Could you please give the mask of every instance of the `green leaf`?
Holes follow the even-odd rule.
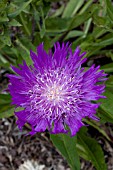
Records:
[[[98,10],[99,10],[99,6],[92,5],[88,10],[81,14],[79,14],[73,17],[71,21],[69,22],[71,22],[69,28],[69,30],[75,28],[79,26],[90,18],[91,18],[94,12]]]
[[[83,36],[84,34],[84,32],[82,31],[77,30],[73,30],[71,31],[67,34],[67,35],[64,40],[65,40],[76,37]]]
[[[95,40],[104,35],[107,31],[108,30],[103,29],[100,27],[94,27],[94,29],[92,35],[95,39]]]
[[[68,18],[73,17],[80,7],[83,5],[84,1],[85,0],[78,0],[80,1],[76,0],[70,0],[67,5],[63,13],[62,18]]]
[[[97,14],[96,12],[93,16],[93,20],[96,25],[101,27],[105,27],[108,23],[108,18],[104,17],[101,17],[97,15]]]
[[[13,116],[14,112],[14,108],[11,106],[7,104],[3,105],[0,104],[0,109],[1,107],[0,112],[0,118],[5,118]]]
[[[66,31],[68,29],[70,22],[70,20],[69,19],[65,19],[56,17],[54,18],[48,18],[45,20],[46,32],[52,32],[50,33],[54,32],[59,33]]]
[[[76,142],[77,140],[75,135],[75,137],[71,137],[66,134],[60,134],[56,135],[51,135],[51,139],[54,145],[58,148],[61,153],[67,160],[72,170],[80,170],[80,164],[78,154],[76,148]]]
[[[21,5],[19,7],[15,5],[15,8],[14,12],[8,14],[8,16],[12,18],[13,17],[15,17],[21,13],[32,1],[33,0],[30,0],[26,2],[20,3]]]
[[[0,61],[1,61],[3,65],[8,63],[8,62],[1,53],[0,55]]]
[[[105,138],[111,142],[111,140],[107,134],[104,129],[101,128],[101,122],[97,122],[92,120],[85,120],[87,119],[83,120],[88,124],[90,125],[99,131]]]
[[[94,43],[93,46],[96,46],[94,47],[99,46],[100,46],[104,47],[108,45],[111,45],[113,42],[113,38],[106,38],[106,40],[102,40],[102,38],[99,43]]]
[[[14,19],[9,22],[8,23],[9,26],[23,26],[16,20]]]
[[[89,7],[90,9],[90,7],[93,2],[92,0],[88,0],[83,6],[80,11],[79,14],[81,14],[85,12],[85,10],[86,12]]]
[[[0,36],[0,40],[6,45],[11,46],[11,40],[9,34],[5,33],[7,34],[1,35]]]
[[[44,12],[41,8],[41,16],[42,24],[40,28],[40,37],[43,38],[45,34],[46,28],[45,27],[45,23]]]
[[[98,170],[107,170],[107,168],[105,162],[104,155],[101,147],[96,140],[90,137],[89,137],[84,133],[80,130],[77,135],[78,139],[77,137],[77,147],[79,155],[83,158],[92,162],[92,163],[95,167]]]
[[[100,108],[102,113],[100,115],[101,118],[107,121],[106,118],[111,122],[113,122],[113,88],[106,87],[106,90],[104,94],[107,98],[105,99],[100,99],[99,102],[101,102]]]
[[[101,69],[102,69],[106,72],[113,72],[113,62],[111,62],[111,63],[103,65],[102,67],[101,65]]]
[[[30,43],[31,44],[28,40],[27,42],[27,38],[25,42],[24,41],[23,43],[21,39],[21,42],[18,38],[16,41],[16,42],[18,46],[18,50],[21,55],[23,59],[24,60],[25,60],[28,65],[31,65],[32,63],[32,61],[30,57],[30,49],[28,47]],[[29,44],[23,44],[26,42],[27,43]],[[31,47],[32,49],[32,46]]]
[[[11,103],[11,96],[8,94],[0,94],[0,104],[6,104]]]
[[[107,9],[107,13],[109,17],[111,20],[112,22],[113,20],[113,6],[111,0],[105,0],[106,5]]]
[[[3,22],[8,22],[9,20],[9,18],[7,16],[5,12],[4,13],[0,15],[0,23]]]
[[[65,6],[63,4],[60,8],[56,9],[54,15],[53,13],[51,17],[57,17],[61,15],[64,10]]]
[[[83,38],[85,38],[86,37],[91,26],[92,18],[89,19],[89,20],[85,22],[84,27],[84,33]]]
[[[106,86],[108,86],[108,85],[112,87],[113,87],[113,75],[110,75],[108,80],[106,82]]]
[[[106,50],[106,55],[105,53],[106,56],[111,58],[113,62],[113,56],[112,49],[110,50]]]
[[[7,3],[5,2],[3,2],[3,0],[2,1],[2,3],[0,0],[0,12],[6,9],[7,5]]]

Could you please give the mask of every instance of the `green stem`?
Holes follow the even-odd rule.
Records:
[[[37,12],[36,8],[32,2],[31,4],[32,6],[34,11]],[[37,21],[36,23],[37,25],[40,31],[41,31],[41,28],[39,23]]]
[[[25,30],[29,37],[31,35],[29,30],[25,23],[25,22],[21,13],[19,14],[21,15],[19,15],[22,23]]]

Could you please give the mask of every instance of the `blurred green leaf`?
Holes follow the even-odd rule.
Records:
[[[52,136],[51,134],[51,139],[53,143],[58,149],[61,153],[67,160],[72,170],[80,170],[80,164],[78,154],[76,148],[76,142],[77,140],[75,135],[75,137],[71,137],[66,134],[59,134],[57,135],[53,134]]]
[[[103,66],[101,66],[101,70],[102,69],[106,72],[113,72],[113,62],[112,62],[108,64],[106,64]]]
[[[9,17],[8,19],[6,12],[3,12],[0,16],[0,23],[3,22],[8,22],[9,21]]]
[[[52,18],[60,16],[64,10],[65,7],[63,3],[62,6],[60,8],[56,9],[54,13],[53,13],[51,17],[54,17]]]
[[[41,10],[41,20],[42,24],[41,22],[40,33],[40,37],[43,38],[45,34],[46,30],[45,26],[45,22],[44,13],[42,9]]]
[[[92,126],[93,127],[99,131],[97,132],[100,132],[107,140],[111,142],[111,140],[108,135],[105,131],[105,130],[101,128],[101,124],[102,123],[91,120],[85,120],[87,119],[83,120],[88,124]]]
[[[96,25],[102,27],[106,27],[104,26],[108,24],[108,18],[98,16],[96,12],[93,16],[93,20]]]
[[[25,60],[28,65],[32,65],[32,61],[30,57],[30,49],[34,50],[34,47],[32,44],[31,48],[28,46],[31,44],[29,40],[27,38],[25,39],[20,39],[22,40],[18,39],[17,38],[16,42],[18,46],[18,50],[21,55],[21,56],[23,59],[24,60]],[[33,47],[33,49],[32,47],[32,45]]]
[[[68,29],[70,22],[70,20],[69,19],[65,19],[57,17],[53,17],[55,18],[48,18],[45,20],[46,32],[52,32],[50,33],[54,32],[59,33],[66,31]]]
[[[108,98],[104,99],[100,99],[99,102],[101,102],[100,108],[98,112],[102,114],[99,114],[99,115],[102,119],[106,120],[106,123],[108,121],[113,123],[113,88],[106,87],[106,92],[105,90],[104,95]]]
[[[3,34],[5,35],[0,35],[0,40],[6,45],[11,46],[11,39],[8,33]]]
[[[11,96],[8,94],[0,94],[0,105],[4,104],[8,104],[9,103],[10,105],[11,101]]]
[[[76,0],[70,0],[67,5],[63,13],[62,18],[68,18],[73,17],[82,5],[83,5],[84,1],[85,0],[78,0],[80,1]]]
[[[0,118],[7,118],[13,116],[14,112],[14,108],[10,107],[8,107],[8,105],[3,106],[5,107],[5,108],[2,112],[0,108]],[[1,104],[0,107],[3,107]]]
[[[79,26],[90,18],[91,18],[94,12],[99,10],[101,8],[98,6],[92,5],[88,10],[81,14],[78,14],[73,17],[70,24],[69,29],[69,30],[75,28]]]
[[[95,40],[99,38],[100,37],[104,36],[105,33],[107,33],[107,30],[103,29],[100,27],[94,27],[93,31],[91,35],[95,38]]]
[[[97,170],[107,170],[107,167],[106,167],[104,155],[101,147],[96,140],[88,136],[84,132],[80,131],[79,131],[77,135],[78,139],[77,137],[77,149],[80,156],[85,159],[91,161],[93,165],[94,165]]]
[[[107,9],[107,11],[108,15],[112,22],[113,20],[113,6],[111,0],[105,0],[106,5]]]
[[[7,6],[7,3],[2,0],[1,2],[0,0],[0,12],[5,10]]]
[[[17,20],[13,19],[7,24],[10,26],[22,26]]]
[[[92,20],[92,18],[89,19],[89,20],[85,22],[84,28],[84,32],[83,37],[84,39],[86,37],[90,28]]]
[[[22,2],[21,1],[20,6],[18,6],[14,4],[12,4],[14,7],[14,11],[8,14],[9,17],[13,18],[20,14],[32,1],[33,0],[29,0],[26,2]]]
[[[107,81],[106,82],[107,87],[108,85],[112,87],[113,87],[113,75],[110,75]]]
[[[64,40],[65,40],[76,37],[83,36],[84,34],[84,32],[82,31],[77,30],[73,30],[69,32],[66,36]]]
[[[112,37],[110,38],[106,38],[106,40],[104,40],[100,39],[99,42],[93,44],[93,46],[96,46],[94,47],[99,46],[100,46],[104,47],[113,43],[113,38]]]
[[[113,62],[113,53],[112,48],[111,50],[107,51],[109,50],[106,50],[106,56],[111,58]]]
[[[85,12],[85,10],[86,12],[89,7],[90,9],[90,7],[93,2],[92,0],[89,0],[85,3],[84,4],[82,8],[81,7],[79,14],[81,14]]]

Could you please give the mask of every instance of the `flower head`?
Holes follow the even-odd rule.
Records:
[[[98,119],[94,116],[99,105],[99,104],[92,102],[105,97],[101,95],[104,91],[105,86],[102,82],[107,79],[103,77],[107,75],[99,70],[99,65],[97,68],[93,65],[86,71],[83,70],[85,69],[80,67],[86,60],[86,58],[82,59],[86,52],[80,54],[80,50],[78,46],[73,54],[68,42],[66,45],[62,44],[56,43],[54,47],[54,53],[50,50],[48,55],[44,50],[43,43],[37,47],[37,53],[30,51],[30,54],[33,61],[33,66],[28,66],[24,60],[23,65],[19,65],[20,69],[13,66],[11,67],[18,75],[9,75],[10,80],[9,89],[12,96],[12,104],[16,104],[16,107],[21,107],[24,109],[15,113],[18,119],[17,123],[20,129],[24,126],[25,123],[29,123],[33,129],[29,134],[34,134],[37,132],[43,132],[47,129],[52,133],[67,133],[69,128],[73,137],[79,129],[84,125],[82,121],[83,118],[88,117],[94,119]]]

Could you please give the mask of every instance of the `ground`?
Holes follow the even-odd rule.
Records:
[[[10,117],[12,118],[5,119],[1,119],[0,122],[0,170],[70,170],[70,169],[66,161],[56,149],[53,145],[49,138],[49,134],[47,132],[43,133],[37,133],[36,135],[32,136],[26,136],[24,135],[28,132],[28,128],[26,126],[21,132],[18,128],[15,121],[15,117]],[[108,170],[113,170],[113,150],[111,141],[110,143],[101,136],[100,137],[97,133],[97,139],[103,148],[105,155],[106,161],[108,166]],[[81,170],[95,170],[95,169],[91,163],[83,160],[82,158],[81,161]],[[107,125],[109,130],[112,130],[113,127],[109,124],[110,125]],[[96,131],[93,131],[94,133],[95,135]],[[95,129],[90,129],[93,130]]]

